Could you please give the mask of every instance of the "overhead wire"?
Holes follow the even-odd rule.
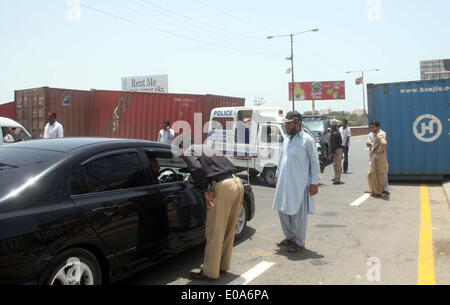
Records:
[[[217,11],[218,12],[222,14],[232,18],[238,21],[243,23],[248,24],[258,29],[258,30],[266,32],[267,31],[271,31],[274,29],[270,29],[266,27],[259,25],[257,25],[237,16],[231,14],[227,12],[212,6],[211,5],[206,3],[203,1],[199,0],[195,0],[196,3],[199,3],[204,6],[211,10]]]
[[[185,21],[198,26],[202,26],[209,31],[214,30],[219,31],[223,34],[227,34],[241,37],[247,39],[245,40],[251,39],[262,46],[273,49],[274,45],[267,42],[265,37],[257,37],[235,32],[203,21],[200,21],[196,19],[177,12],[173,10],[154,3],[148,0],[129,0],[127,1],[137,2],[144,6],[156,8],[165,13],[166,16],[178,16],[184,19]],[[284,52],[286,51],[277,48],[277,52]]]
[[[155,27],[149,26],[140,22],[124,17],[108,12],[104,10],[93,7],[80,2],[80,6],[84,7],[88,9],[123,21],[141,26],[149,29],[180,38],[181,38],[199,43],[220,48],[232,50],[245,53],[249,53],[261,55],[265,55],[278,56],[278,55],[271,53],[260,52],[245,50],[224,45],[206,41],[194,38],[189,36],[183,35]]]
[[[127,9],[133,12],[142,16],[156,20],[162,23],[186,30],[186,24],[182,25],[168,21],[162,19],[151,15],[141,10],[138,10],[134,8],[127,6],[112,0],[108,0],[108,2],[120,7]],[[190,28],[189,27],[189,31],[194,32],[200,35],[205,35],[211,38],[217,38],[217,32],[212,31],[208,29],[204,29],[210,33],[206,33],[202,32],[195,28],[194,29]],[[239,41],[240,38],[232,37],[225,34],[221,34],[221,40],[226,39],[232,42]],[[129,4],[133,3],[137,3],[131,0],[127,0],[131,3]]]

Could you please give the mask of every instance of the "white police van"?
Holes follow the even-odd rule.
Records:
[[[6,144],[22,141],[29,140],[32,138],[29,132],[21,125],[17,122],[11,119],[4,117],[0,117],[0,146]]]
[[[211,112],[208,130],[207,144],[224,153],[237,168],[240,171],[248,170],[250,177],[262,174],[266,183],[271,186],[275,186],[275,175],[282,148],[283,142],[287,135],[285,130],[283,109],[279,108],[264,106],[256,107],[226,107],[214,108]],[[304,130],[307,132],[314,138],[309,130]],[[320,144],[316,145],[320,148]]]

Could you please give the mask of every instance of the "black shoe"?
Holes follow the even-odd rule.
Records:
[[[333,185],[339,185],[344,183],[341,181],[335,181],[334,180]]]
[[[224,274],[228,272],[225,270],[220,269],[220,274]]]
[[[191,274],[191,279],[201,280],[205,280],[209,281],[216,280],[213,278],[211,278],[207,276],[204,274],[202,269],[195,269],[191,271],[190,276]]]

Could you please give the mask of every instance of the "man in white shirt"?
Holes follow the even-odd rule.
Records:
[[[351,135],[351,131],[349,127],[348,126],[348,120],[344,118],[343,123],[343,124],[339,129],[342,139],[342,144],[344,155],[343,172],[347,174],[348,166],[348,160],[349,144]]]
[[[63,137],[64,135],[63,126],[59,123],[56,120],[56,112],[49,112],[48,115],[48,121],[49,121],[46,125],[44,130],[44,134],[43,138],[45,139]]]
[[[170,128],[170,122],[166,120],[166,121],[163,122],[163,130],[162,128],[159,132],[158,139],[157,141],[162,143],[171,145],[173,140],[175,136],[174,130]]]

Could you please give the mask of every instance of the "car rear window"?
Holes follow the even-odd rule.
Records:
[[[11,192],[25,185],[26,182],[35,177],[59,161],[64,158],[65,154],[60,152],[42,150],[6,147],[0,147],[0,199],[6,196]]]

